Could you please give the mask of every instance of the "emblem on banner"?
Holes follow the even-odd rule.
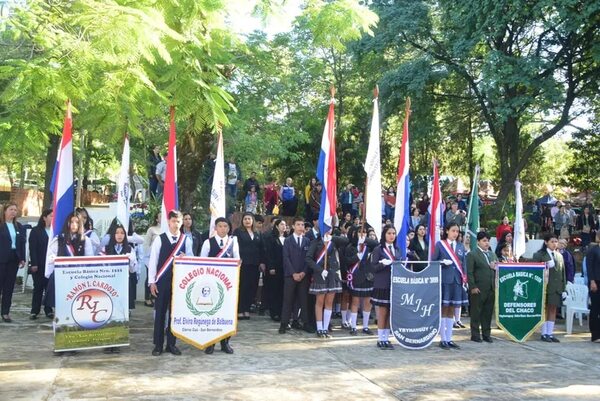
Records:
[[[203,316],[201,315],[211,316],[218,312],[221,308],[223,304],[225,295],[224,287],[219,283],[212,283],[204,281],[197,288],[196,286],[197,282],[193,282],[188,288],[186,292],[186,304],[190,312],[197,316]],[[213,291],[216,286],[217,291]]]
[[[90,289],[82,292],[73,300],[71,307],[71,314],[75,322],[81,327],[87,329],[97,329],[107,324],[112,316],[113,308],[113,303],[109,294],[99,289]]]

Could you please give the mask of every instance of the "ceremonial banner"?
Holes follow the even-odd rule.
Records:
[[[125,346],[129,345],[129,317],[128,300],[129,260],[127,256],[104,256],[100,257],[56,257],[54,268],[55,280],[55,296],[56,302],[54,327],[55,351],[62,351]]]
[[[496,319],[498,326],[506,332],[511,339],[518,342],[524,342],[538,327],[544,321],[545,311],[545,302],[544,263],[529,263],[507,264],[497,264],[496,301]]]
[[[171,331],[178,338],[198,348],[203,349],[227,337],[235,335],[237,328],[237,315],[240,260],[236,259],[222,258],[176,257],[173,267],[173,279],[171,325]]]
[[[438,333],[441,319],[441,271],[439,262],[431,262],[422,272],[414,272],[405,268],[402,262],[394,262],[392,267],[390,326],[394,336],[402,347],[410,349],[421,349],[429,346]],[[410,267],[410,262],[405,265]]]

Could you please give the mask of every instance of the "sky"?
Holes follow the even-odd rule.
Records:
[[[231,27],[241,34],[248,34],[256,30],[261,30],[266,32],[269,37],[279,33],[290,31],[294,20],[301,12],[300,6],[302,2],[301,0],[286,0],[285,5],[278,10],[276,10],[272,16],[271,14],[264,25],[260,18],[252,16],[252,12],[255,2],[246,0],[238,0],[236,6],[231,8],[230,20]]]

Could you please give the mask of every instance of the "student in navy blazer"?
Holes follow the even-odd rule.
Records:
[[[17,222],[16,217],[18,212],[17,205],[12,202],[4,204],[0,213],[0,294],[2,298],[1,303],[1,309],[0,313],[3,321],[8,323],[13,322],[9,315],[16,278],[18,269],[24,267],[26,256],[25,247],[26,239],[25,230],[21,224]]]
[[[440,347],[444,349],[459,349],[460,347],[452,341],[452,331],[454,323],[454,308],[468,304],[468,296],[466,290],[467,275],[466,268],[466,250],[461,242],[456,241],[460,233],[458,224],[454,223],[448,223],[444,229],[442,236],[442,240],[437,242],[432,257],[432,261],[440,261],[442,277],[442,319],[440,331],[441,338]]]
[[[48,282],[48,278],[45,277],[46,257],[49,239],[49,236],[52,235],[50,229],[53,217],[53,213],[52,209],[45,209],[42,213],[38,222],[37,226],[32,229],[29,238],[30,269],[34,284],[32,296],[32,304],[30,314],[30,319],[35,320],[41,309],[43,297],[47,287]],[[44,304],[44,311],[46,316],[52,319],[52,308]]]
[[[295,302],[300,303],[300,316],[303,323],[303,329],[308,332],[315,332],[308,323],[308,310],[307,299],[309,283],[307,275],[308,269],[305,260],[310,241],[304,234],[304,223],[302,218],[296,217],[293,222],[293,234],[288,236],[285,240],[283,246],[283,273],[284,279],[283,302],[279,333],[284,334],[289,327],[288,324],[293,311]],[[297,320],[297,314],[294,313],[293,320]],[[294,327],[299,327],[297,321]]]

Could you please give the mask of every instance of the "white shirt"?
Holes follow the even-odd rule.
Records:
[[[240,259],[239,246],[237,241],[237,237],[234,236],[228,237],[229,236],[221,237],[215,234],[214,238],[220,246],[222,240],[223,246],[229,246],[228,241],[233,241],[231,246],[232,250],[232,259]],[[200,254],[201,257],[208,257],[210,250],[210,239],[206,239],[203,243]]]
[[[293,235],[295,243],[298,244],[298,239],[300,239],[300,245],[302,244],[302,240],[303,236],[299,236],[294,233]]]
[[[57,256],[58,252],[58,235],[51,240],[51,241],[48,247],[46,259],[45,276],[48,279],[54,270],[54,262]],[[94,256],[94,252],[93,248],[92,243],[88,237],[84,237],[84,256]]]
[[[163,182],[165,181],[166,173],[166,160],[163,159],[163,160],[156,165],[156,171],[155,175],[158,177],[160,177]]]
[[[150,251],[150,255],[148,265],[148,284],[152,284],[156,283],[156,277],[158,266],[158,260],[162,243],[160,236],[158,236],[153,240]],[[193,249],[192,241],[186,237],[184,241],[185,256],[194,256],[192,247]],[[176,243],[179,239],[179,236],[182,235],[179,231],[175,234],[168,232],[166,232],[168,238],[172,244]],[[172,238],[174,235],[175,239]]]

